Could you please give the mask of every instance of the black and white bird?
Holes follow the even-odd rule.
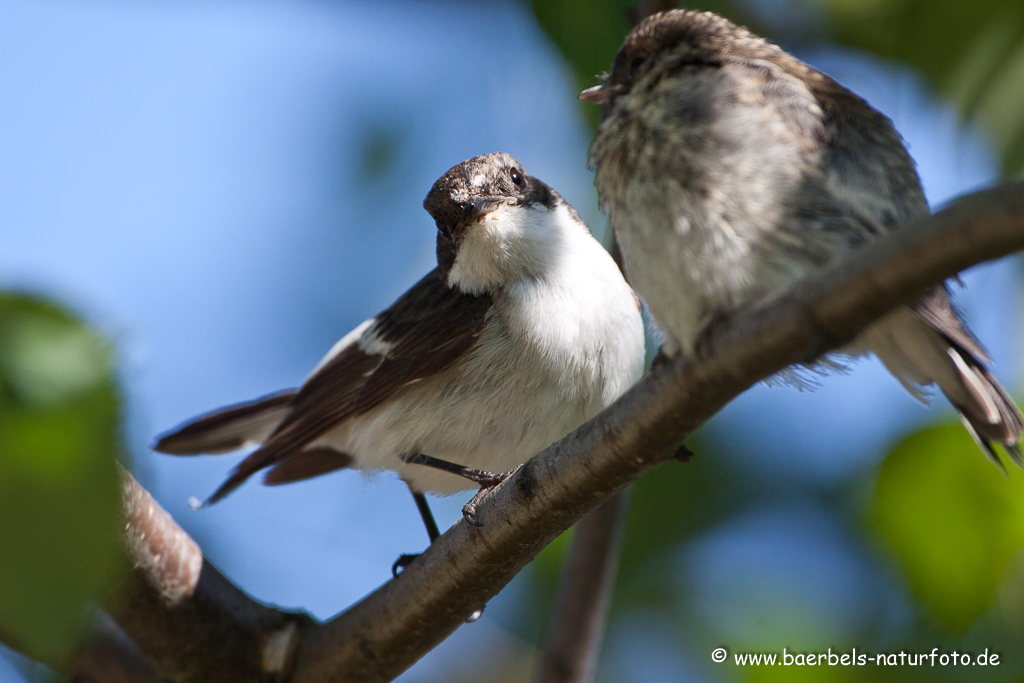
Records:
[[[840,84],[763,39],[715,14],[675,9],[647,18],[628,35],[603,83],[580,94],[582,99],[603,105],[603,118],[589,154],[602,204],[608,212],[622,252],[625,272],[666,336],[663,348],[667,355],[692,354],[704,328],[712,321],[787,287],[845,253],[930,212],[913,161],[890,120]],[[1020,443],[1024,420],[1018,407],[987,368],[989,357],[953,310],[946,287],[938,286],[875,322],[843,351],[853,356],[873,352],[914,396],[925,400],[924,387],[935,384],[947,396],[986,455],[1001,465],[992,444],[1001,444],[1013,460],[1022,465]]]
[[[640,378],[644,365],[644,330],[638,300],[608,253],[593,237],[573,208],[552,188],[532,176],[509,154],[497,153],[475,157],[453,167],[436,182],[423,203],[437,225],[437,266],[381,314],[370,318],[342,337],[299,388],[208,413],[159,438],[155,450],[178,455],[227,452],[258,444],[207,502],[220,500],[256,472],[267,468],[265,484],[289,483],[344,468],[396,471],[412,491],[432,541],[438,534],[423,493],[448,494],[481,485],[482,492],[502,481],[503,475],[604,409]],[[464,510],[468,520],[475,524],[475,498]]]

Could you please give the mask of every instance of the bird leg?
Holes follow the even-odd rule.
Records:
[[[438,538],[440,534],[436,523],[424,494],[421,492],[412,491],[413,497],[426,529],[431,544]]]
[[[475,526],[483,526],[476,516],[477,506],[484,501],[497,486],[519,469],[522,465],[501,474],[485,473],[490,475],[490,479],[479,481],[481,487],[471,499],[462,509],[463,515],[467,522]]]
[[[426,529],[431,544],[438,538],[440,534],[436,523],[424,494],[420,492],[410,489]],[[399,556],[393,564],[392,569],[394,578],[421,554],[417,553],[415,554],[403,554]]]
[[[480,485],[480,488],[470,501],[463,507],[463,515],[467,522],[475,526],[483,526],[476,516],[476,508],[493,489],[521,467],[521,465],[505,473],[497,474],[467,467],[422,454],[417,453],[403,457],[404,462],[420,464],[464,477]],[[439,535],[437,526],[424,495],[413,490],[413,496],[421,515],[432,544]],[[395,577],[420,555],[416,554],[403,554],[397,559],[392,568]],[[481,617],[485,607],[476,610],[466,619],[466,623],[475,622]]]
[[[404,457],[405,462],[424,465],[466,478],[479,485],[480,489],[463,508],[463,515],[467,522],[475,526],[484,526],[476,517],[477,506],[489,495],[491,491],[516,471],[518,467],[507,472],[498,474],[460,465],[422,454],[417,453]]]

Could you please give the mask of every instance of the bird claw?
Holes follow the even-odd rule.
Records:
[[[407,568],[414,560],[420,556],[419,552],[416,554],[401,554],[392,565],[392,573],[394,578],[397,578],[399,574]]]
[[[482,485],[470,501],[465,504],[462,510],[463,516],[467,523],[477,527],[482,527],[483,523],[477,518],[477,507],[501,481],[495,483]]]
[[[479,477],[473,480],[480,484],[480,488],[470,501],[462,508],[463,516],[467,523],[477,527],[482,527],[483,523],[477,518],[477,506],[499,485],[519,469],[520,466],[501,474],[481,472]]]
[[[476,515],[476,506],[468,503],[462,509],[463,517],[467,523],[477,527],[482,527],[483,523],[479,521]]]

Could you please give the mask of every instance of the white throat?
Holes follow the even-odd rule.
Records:
[[[537,204],[529,207],[502,205],[468,228],[459,245],[457,255],[448,275],[448,284],[468,293],[479,294],[523,279],[543,279],[554,268],[569,245],[582,237],[590,238],[588,231],[573,215],[568,205],[561,203],[552,210]]]

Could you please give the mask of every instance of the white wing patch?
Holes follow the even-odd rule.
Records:
[[[306,379],[315,375],[326,365],[348,347],[358,341],[362,350],[369,352],[363,345],[362,340],[363,335],[376,321],[376,316],[363,322],[340,339],[320,361]]]
[[[395,344],[384,340],[378,336],[376,325],[368,327],[358,340],[358,348],[366,354],[371,355],[386,356],[394,348]],[[376,320],[372,319],[367,323]]]
[[[348,333],[332,347],[309,375],[310,378],[315,375],[326,365],[343,351],[355,343],[361,351],[369,355],[385,356],[394,348],[394,344],[381,339],[377,334],[376,327],[377,318],[373,317],[365,321]]]

